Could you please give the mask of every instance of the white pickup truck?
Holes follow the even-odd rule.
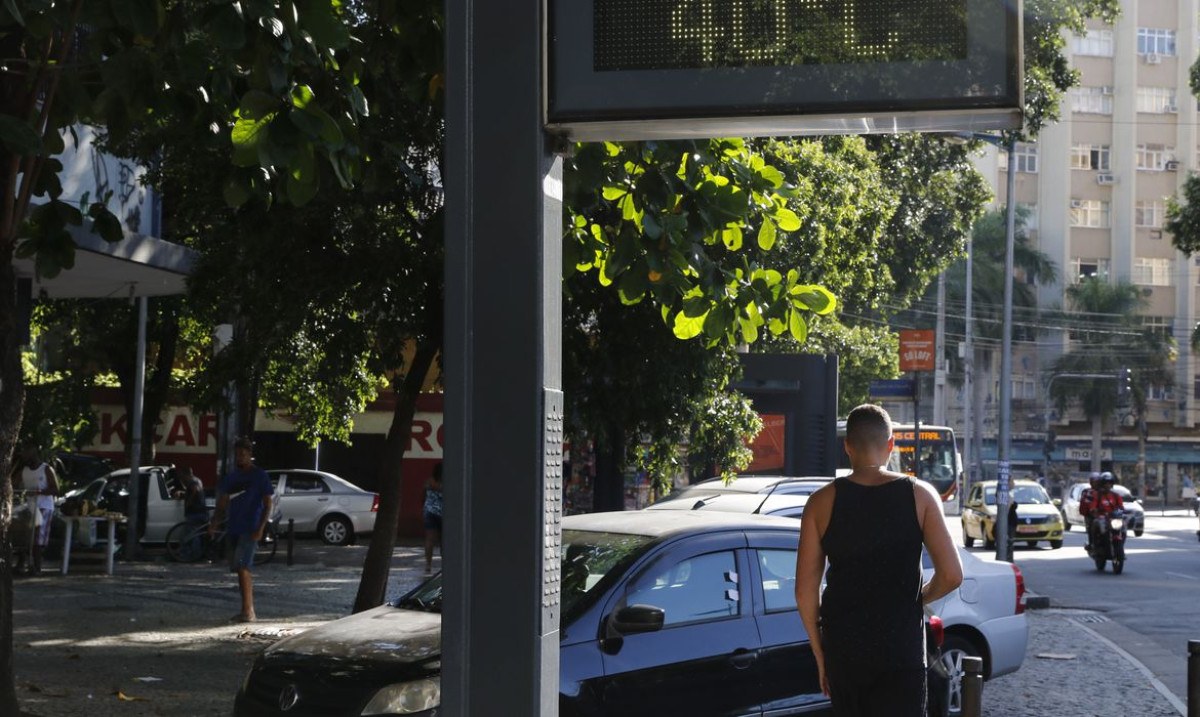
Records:
[[[176,524],[184,520],[183,500],[172,498],[168,474],[171,466],[148,466],[138,469],[142,478],[139,502],[143,508],[139,511],[141,543],[164,543],[167,532]],[[126,468],[117,470],[89,482],[65,495],[58,500],[60,511],[67,500],[76,503],[85,500],[93,512],[97,509],[129,515],[130,509],[129,502],[130,470]],[[88,536],[80,536],[85,541]]]

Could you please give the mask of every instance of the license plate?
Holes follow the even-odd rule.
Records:
[[[1016,529],[1018,533],[1026,534],[1027,533],[1036,533],[1041,532],[1039,526],[1029,525],[1019,525]]]

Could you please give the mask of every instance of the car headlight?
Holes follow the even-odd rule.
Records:
[[[363,710],[360,715],[409,714],[431,709],[440,705],[440,677],[431,677],[415,681],[393,684],[379,690]]]

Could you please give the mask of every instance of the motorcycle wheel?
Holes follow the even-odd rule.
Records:
[[[1112,564],[1113,572],[1114,575],[1119,575],[1123,572],[1124,560],[1114,560]]]
[[[1103,572],[1107,561],[1105,558],[1100,557],[1096,557],[1094,560],[1097,570]]]

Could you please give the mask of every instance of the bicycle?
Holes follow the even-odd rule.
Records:
[[[226,546],[226,531],[223,523],[210,538],[208,531],[208,522],[183,521],[175,525],[167,532],[166,547],[169,557],[178,562],[189,563],[205,559],[215,561],[224,557]],[[275,520],[269,520],[264,529],[263,537],[259,540],[254,555],[254,564],[259,565],[269,563],[276,553],[278,545],[278,530]]]

